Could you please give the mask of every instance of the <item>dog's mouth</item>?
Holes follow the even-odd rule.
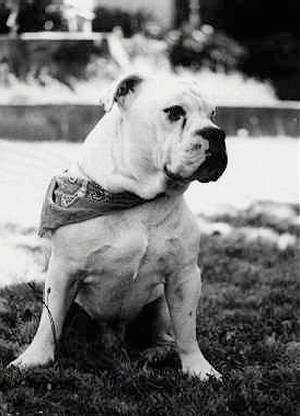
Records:
[[[164,172],[168,179],[174,182],[186,184],[194,180],[198,180],[200,182],[205,183],[218,180],[224,172],[227,166],[228,160],[227,154],[225,150],[220,152],[210,153],[206,159],[196,171],[189,177],[185,178],[180,175],[172,173],[165,165],[164,168]]]
[[[165,164],[164,168],[164,172],[168,179],[173,182],[179,182],[186,183],[190,182],[190,178],[185,178],[178,174],[175,174],[170,171]]]
[[[197,180],[200,182],[205,183],[218,180],[224,172],[227,166],[228,160],[226,151],[211,153],[201,165],[194,173],[191,178],[191,180]]]

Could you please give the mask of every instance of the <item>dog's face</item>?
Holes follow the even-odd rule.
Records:
[[[145,79],[132,75],[117,82],[106,97],[106,110],[110,110],[115,101],[121,114],[120,128],[126,140],[127,157],[134,167],[142,164],[149,169],[163,171],[171,180],[188,181],[197,180],[201,182],[216,181],[223,173],[227,164],[227,158],[225,142],[225,133],[213,123],[214,109],[205,102],[201,96],[199,86],[193,82],[177,78],[157,79]]]

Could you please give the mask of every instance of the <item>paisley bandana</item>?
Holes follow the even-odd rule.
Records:
[[[49,237],[58,228],[65,225],[84,221],[89,219],[108,214],[115,210],[127,209],[142,204],[145,200],[130,192],[115,193],[111,193],[95,182],[82,178],[69,176],[67,171],[64,174],[53,177],[46,192],[45,198],[42,209],[40,223],[38,233],[39,237]]]

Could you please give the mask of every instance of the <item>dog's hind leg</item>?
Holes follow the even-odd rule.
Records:
[[[147,329],[151,324],[151,335],[149,338],[149,342],[151,342],[151,346],[146,348],[142,353],[141,357],[144,364],[145,369],[150,365],[162,362],[167,359],[169,355],[175,351],[175,343],[171,326],[171,322],[170,315],[164,294],[163,293],[160,297],[145,306],[142,314],[147,315],[142,317],[142,322]]]
[[[176,346],[180,357],[183,371],[192,376],[197,376],[204,380],[209,374],[218,378],[221,376],[204,357],[199,348],[196,337],[196,314],[198,302],[200,296],[201,284],[201,277],[199,268],[195,265],[184,268],[181,271],[169,276],[166,285],[166,297],[169,308],[175,335]]]
[[[152,331],[152,335],[153,343],[157,345],[170,344],[174,344],[173,332],[172,330],[170,314],[166,300],[164,295],[153,302],[153,316]]]
[[[45,283],[43,308],[39,326],[33,340],[26,350],[16,359],[10,365],[18,367],[29,367],[48,364],[47,363],[54,360],[57,343],[61,335],[64,319],[69,308],[76,295],[78,286],[74,271],[62,260],[51,257]]]

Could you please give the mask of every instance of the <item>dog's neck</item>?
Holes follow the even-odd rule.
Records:
[[[124,162],[125,146],[123,138],[119,131],[120,127],[120,115],[117,110],[104,116],[89,135],[83,144],[79,156],[71,168],[71,173],[76,176],[80,176],[93,181],[99,184],[112,193],[117,193],[127,191],[135,194],[143,199],[150,200],[163,193],[171,195],[177,195],[184,192],[187,188],[189,184],[175,181],[168,177],[163,170],[150,169],[145,166],[139,166],[138,169],[133,169]]]

